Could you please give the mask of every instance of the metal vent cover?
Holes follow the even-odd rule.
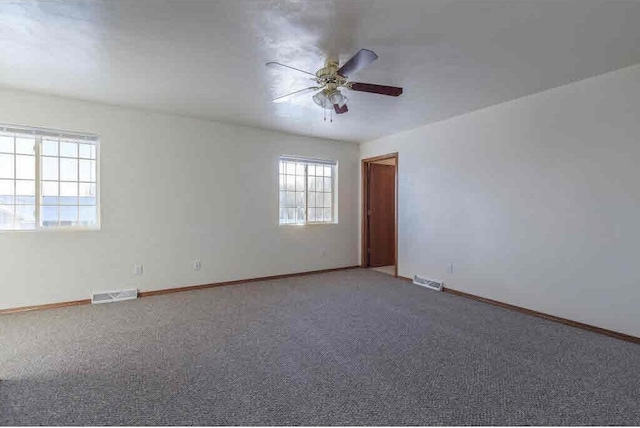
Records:
[[[91,300],[92,304],[106,303],[120,301],[136,299],[138,294],[138,289],[129,289],[127,290],[123,290],[113,291],[94,293]]]
[[[437,281],[418,276],[419,275],[414,275],[413,283],[436,291],[442,291],[444,284],[442,281]]]

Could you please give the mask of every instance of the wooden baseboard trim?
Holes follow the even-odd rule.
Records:
[[[640,337],[629,335],[576,321],[548,314],[529,309],[482,297],[445,287],[442,291],[455,295],[467,298],[523,313],[559,323],[608,336],[640,345]]]
[[[544,313],[495,300],[444,287],[442,291],[455,295],[471,299],[545,319],[608,336],[640,345],[640,337],[630,335]],[[287,278],[361,268],[358,266],[344,267],[262,277],[237,280],[214,283],[157,290],[139,292],[139,297],[147,297],[165,294],[198,290],[223,286]],[[4,309],[0,309],[0,315],[40,310],[51,309],[91,304],[91,299],[78,300],[47,304]],[[398,276],[398,279],[412,282],[410,278]]]
[[[191,286],[179,287],[159,290],[147,291],[142,291],[137,295],[140,297],[147,297],[159,295],[179,292],[199,290],[223,286],[234,285],[248,283],[271,280],[295,277],[332,272],[360,268],[360,266],[349,266],[347,267],[335,268],[287,274],[277,275],[262,277],[213,283]]]
[[[360,268],[360,266],[350,266],[344,267],[303,272],[262,277],[253,278],[229,281],[207,284],[148,291],[140,291],[137,297],[148,297],[158,295],[204,289],[222,286],[232,285],[285,278],[303,276],[352,269]],[[60,308],[73,306],[86,305],[91,303],[91,299],[78,300],[47,304],[21,307],[4,309],[0,309],[0,315],[40,310]]]
[[[640,337],[630,335],[579,322],[564,318],[532,310],[491,299],[482,297],[450,288],[444,287],[443,291],[454,295],[471,299],[482,302],[534,316],[555,322],[561,323],[573,327],[601,334],[640,345]],[[398,277],[407,281],[413,281],[408,277]]]
[[[60,308],[74,306],[85,305],[91,303],[91,299],[84,299],[80,300],[70,301],[55,303],[22,307],[3,309],[0,310],[0,315],[7,314],[40,310]]]

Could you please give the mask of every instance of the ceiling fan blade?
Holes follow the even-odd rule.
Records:
[[[276,98],[272,100],[274,103],[281,103],[287,101],[288,101],[301,95],[321,89],[320,87],[309,87],[281,96]]]
[[[270,68],[272,68],[276,69],[280,67],[288,68],[289,69],[306,74],[313,76],[315,79],[316,75],[314,74],[306,71],[293,67],[276,62],[267,62],[265,65]]]
[[[338,74],[344,77],[349,76],[359,71],[377,59],[378,57],[372,50],[362,49],[359,51],[337,70]]]
[[[348,112],[348,109],[346,104],[345,104],[341,107],[337,104],[333,104],[334,110],[336,114],[342,114]]]
[[[385,95],[392,96],[400,96],[403,92],[403,88],[399,87],[388,86],[356,82],[354,82],[349,85],[350,89],[355,91],[366,92]]]

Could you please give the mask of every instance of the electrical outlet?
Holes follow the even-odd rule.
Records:
[[[199,260],[194,260],[192,266],[193,266],[193,270],[198,271],[201,269],[201,261]]]
[[[143,265],[140,265],[136,264],[135,266],[134,264],[132,271],[133,275],[137,276],[141,276],[143,273]]]

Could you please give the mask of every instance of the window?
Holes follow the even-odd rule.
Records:
[[[29,128],[5,127],[0,125],[0,230],[24,230],[66,228],[99,228],[97,174],[97,136],[78,134],[62,134],[58,131]]]
[[[336,223],[335,211],[335,191],[337,182],[336,171],[337,162],[287,157],[282,156],[279,163],[279,224],[299,224]]]

